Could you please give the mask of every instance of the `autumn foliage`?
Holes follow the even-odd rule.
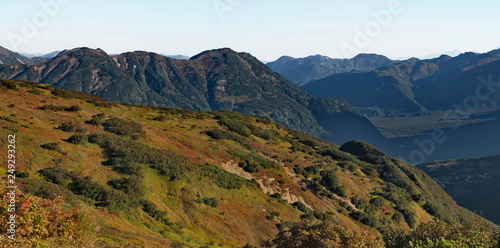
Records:
[[[89,226],[85,225],[86,219],[82,211],[78,206],[69,208],[64,206],[64,201],[60,199],[53,200],[40,198],[17,190],[16,197],[16,207],[15,211],[16,219],[16,231],[15,240],[11,240],[5,235],[0,235],[0,245],[10,247],[18,246],[25,247],[34,247],[38,246],[47,247],[73,247],[83,243]],[[0,230],[8,230],[7,223],[8,216],[14,212],[8,212],[8,208],[7,204],[10,200],[7,194],[8,190],[4,184],[0,184],[0,197],[5,204],[0,205],[0,215],[4,221],[0,221]]]

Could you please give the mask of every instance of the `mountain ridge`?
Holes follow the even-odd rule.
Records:
[[[481,82],[481,78],[486,79],[492,77],[496,80],[500,77],[497,72],[500,57],[499,50],[494,50],[487,53],[479,54],[470,52],[454,57],[443,55],[437,58],[426,60],[412,59],[383,67],[367,72],[348,72],[334,75],[309,83],[301,88],[314,95],[320,97],[338,97],[346,99],[356,107],[363,108],[374,108],[384,115],[416,114],[439,110],[448,110],[455,104],[459,104],[476,93],[476,88]],[[496,100],[499,96],[498,92],[494,92],[493,97],[487,101],[493,107],[497,106]],[[398,102],[411,102],[413,106],[398,106]],[[399,94],[402,98],[391,99],[395,94]],[[383,89],[388,85],[394,85],[392,89]],[[357,92],[356,88],[363,88],[365,92]]]
[[[335,74],[357,70],[367,71],[391,64],[396,62],[382,55],[374,54],[359,54],[350,59],[334,59],[319,54],[317,55],[313,55],[303,58],[295,58],[288,56],[283,56],[273,62],[266,63],[271,69],[287,78],[295,84],[302,87],[312,81],[326,77]]]
[[[345,101],[324,99],[320,100],[308,95],[284,78],[276,74],[250,54],[233,52],[230,48],[217,49],[200,53],[189,60],[176,60],[153,53],[143,52],[133,52],[110,56],[100,49],[79,48],[64,51],[49,61],[35,65],[18,65],[0,66],[0,78],[37,81],[66,89],[96,94],[102,98],[125,103],[167,107],[175,107],[196,110],[230,110],[258,116],[268,117],[290,127],[318,137],[322,137],[340,144],[355,139],[363,140],[380,146],[385,145],[386,141],[369,121],[360,116]],[[364,131],[356,130],[346,123],[341,131],[319,122],[321,118],[336,118],[337,116],[345,121],[350,121],[354,126],[363,127]],[[317,116],[312,113],[311,109],[327,109],[328,116]]]

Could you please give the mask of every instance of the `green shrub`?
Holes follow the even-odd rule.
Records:
[[[85,135],[79,134],[71,136],[67,141],[70,143],[75,144],[86,144],[88,141],[88,137]]]
[[[75,132],[77,128],[77,124],[70,122],[66,122],[68,123],[63,123],[59,125],[56,129],[58,129],[65,132]]]
[[[301,247],[305,248],[328,247],[360,247],[381,248],[385,247],[383,241],[375,235],[349,229],[341,225],[327,222],[315,223],[310,223],[304,222],[292,227],[284,228],[280,228],[280,231],[274,239],[262,242],[261,246],[269,248],[280,248]]]
[[[62,150],[62,148],[59,142],[51,142],[53,143],[48,143],[41,145],[41,148],[48,149],[46,150],[51,150],[61,152]]]
[[[23,190],[23,192],[32,194],[42,198],[54,200],[60,198],[67,201],[71,201],[75,200],[72,192],[65,188],[59,185],[47,182],[46,180],[40,179],[30,179],[25,181],[26,186]]]
[[[128,178],[122,178],[111,180],[107,184],[118,190],[120,190],[124,192],[130,197],[136,197],[138,198],[144,195],[142,184],[143,184],[142,177],[136,176],[132,176]]]
[[[18,90],[18,87],[16,82],[15,81],[7,80],[2,80],[4,79],[0,80],[0,87],[4,89],[17,90]]]
[[[219,187],[227,189],[240,189],[244,185],[255,185],[249,181],[244,179],[237,175],[218,168],[214,165],[208,164],[204,164],[206,165],[202,168],[201,175],[204,177],[209,178]]]
[[[18,130],[16,127],[9,125],[8,126],[4,126],[3,128],[15,133],[19,132],[19,128]]]
[[[385,200],[381,197],[376,197],[371,199],[370,199],[369,203],[377,208],[380,208],[384,206],[385,204]]]
[[[76,194],[82,195],[97,202],[103,202],[108,199],[106,199],[108,191],[108,188],[105,186],[93,181],[91,177],[87,176],[87,177],[72,176],[72,181],[69,185],[69,189]]]
[[[65,111],[71,112],[75,112],[82,111],[82,108],[81,107],[77,105],[75,105],[65,108]]]
[[[168,116],[164,115],[160,115],[158,116],[153,118],[153,120],[157,121],[162,122],[166,121],[170,119]]]
[[[461,225],[453,225],[438,221],[434,221],[422,224],[410,231],[405,230],[398,226],[387,229],[383,231],[384,237],[387,247],[391,248],[402,247],[424,248],[445,247],[461,248],[498,247],[498,241],[493,230],[487,228],[485,224],[478,220],[474,222]]]
[[[312,211],[303,203],[298,201],[293,203],[292,202],[292,206],[296,208],[302,212],[304,213],[308,213]]]
[[[376,148],[367,143],[359,141],[351,141],[342,145],[339,150],[350,153],[356,156],[363,161],[373,164],[382,164],[387,162],[388,160],[385,154]]]
[[[36,88],[34,88],[29,90],[26,92],[37,95],[41,95],[45,92],[41,90]]]
[[[252,134],[263,139],[267,140],[271,140],[276,138],[277,136],[275,131],[267,129],[264,129],[260,127],[252,125],[248,125],[246,126],[250,129],[251,133]]]
[[[99,114],[97,114],[93,116],[91,120],[87,121],[88,124],[96,125],[100,125],[105,122],[105,118],[106,118],[105,114],[101,113]]]
[[[53,88],[51,92],[54,96],[56,96],[65,98],[84,99],[101,101],[103,100],[97,96],[90,94],[82,92],[76,91],[64,90],[56,88]]]
[[[104,128],[104,130],[113,133],[120,135],[134,137],[138,137],[138,135],[143,135],[145,132],[140,124],[130,121],[128,121],[114,117],[107,120],[103,123],[102,124]]]
[[[11,123],[17,124],[18,122],[11,118],[12,117],[6,116],[0,116],[0,119],[3,120],[4,120]]]
[[[158,210],[155,204],[148,200],[141,199],[139,202],[142,207],[142,209],[152,217],[158,221],[159,221],[165,224],[169,224],[169,220],[167,217],[167,212],[165,211]]]
[[[348,196],[345,188],[342,184],[341,186],[340,180],[333,170],[325,170],[327,171],[323,171],[320,173],[321,177],[320,184],[324,186],[324,187],[332,192],[344,197]]]
[[[229,149],[228,152],[229,153],[234,156],[243,162],[238,163],[240,167],[249,172],[255,172],[259,170],[259,168],[269,169],[273,168],[278,170],[279,166],[276,162],[270,160],[263,157],[259,154],[255,152],[250,152],[250,153],[237,150],[233,149]]]
[[[136,163],[125,163],[120,166],[119,171],[124,174],[135,175],[139,175],[140,177],[143,173],[143,170],[144,166],[140,164]]]
[[[245,140],[240,136],[231,132],[226,131],[221,129],[213,129],[205,132],[209,137],[219,140],[220,139],[225,139],[234,141],[241,144],[245,143]]]
[[[269,213],[271,214],[265,218],[269,219],[267,220],[273,220],[281,215],[279,214],[281,213],[274,211]]]
[[[38,171],[45,179],[46,180],[52,183],[61,185],[65,186],[68,182],[71,177],[70,172],[65,168],[59,165],[57,166],[43,169],[39,171]]]
[[[217,199],[213,198],[209,198],[205,197],[204,198],[195,200],[195,202],[200,203],[202,203],[210,207],[215,208],[218,206],[218,202]]]
[[[45,105],[39,108],[40,110],[51,111],[63,111],[68,107],[62,106],[49,105]]]
[[[248,124],[242,120],[238,120],[226,118],[221,118],[219,121],[219,123],[228,127],[229,129],[230,130],[236,133],[245,137],[249,137],[252,133],[250,129],[247,126]]]
[[[165,150],[156,149],[133,140],[129,140],[115,135],[98,133],[89,135],[89,142],[97,144],[103,148],[104,148],[109,160],[108,161],[109,164],[117,166],[126,166],[129,164],[143,164],[159,171],[161,175],[167,176],[171,180],[175,180],[181,177],[182,173],[182,166],[185,159],[169,151]]]

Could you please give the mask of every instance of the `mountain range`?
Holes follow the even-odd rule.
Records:
[[[15,173],[19,189],[16,198],[21,207],[16,212],[17,234],[15,241],[7,240],[6,235],[0,236],[0,244],[24,247],[44,246],[52,247],[254,247],[295,232],[305,228],[316,234],[328,230],[328,235],[310,236],[307,242],[318,242],[338,236],[346,237],[335,241],[341,247],[406,247],[416,240],[424,241],[437,235],[448,242],[459,244],[473,240],[492,248],[495,241],[490,230],[494,225],[458,205],[428,176],[417,168],[395,158],[391,158],[367,143],[354,141],[338,146],[287,128],[266,118],[225,111],[198,112],[185,110],[113,103],[82,92],[62,90],[53,86],[24,81],[0,80],[0,135],[17,150],[15,171],[0,166],[1,175]],[[3,182],[0,187],[3,200],[8,201],[7,187]],[[119,60],[132,66],[136,64],[124,55]],[[212,64],[210,57],[201,56],[202,62]],[[7,221],[2,221],[0,227],[7,231]],[[1,205],[0,213],[7,213],[6,207]],[[478,226],[470,225],[475,219]],[[7,156],[6,148],[1,154]],[[413,235],[422,231],[422,236]]]
[[[359,70],[364,71],[376,69],[385,66],[398,62],[390,59],[384,56],[375,54],[360,54],[351,59],[333,59],[326,56],[318,55],[310,56],[303,58],[295,58],[287,56],[283,56],[273,62],[266,63],[271,69],[288,79],[298,86],[303,86],[312,81],[320,79],[335,74]]]
[[[63,89],[79,91],[94,94],[104,99],[118,102],[163,107],[172,107],[199,111],[218,110],[226,110],[270,118],[275,121],[294,129],[340,144],[354,139],[368,142],[383,147],[387,141],[366,118],[360,115],[344,100],[313,97],[304,92],[283,77],[277,74],[248,53],[239,53],[227,48],[208,51],[199,54],[188,60],[177,60],[153,53],[139,51],[110,56],[100,49],[79,48],[64,51],[47,61],[33,65],[20,64],[0,66],[0,78],[35,81],[56,86]]]
[[[470,52],[454,57],[444,55],[434,59],[427,60],[411,59],[399,62],[373,70],[350,72],[332,75],[312,82],[301,88],[315,96],[341,98],[345,99],[356,108],[367,110],[363,113],[381,116],[419,115],[434,111],[462,110],[467,109],[473,111],[498,109],[500,100],[500,93],[495,89],[498,87],[496,82],[500,79],[500,50],[494,50],[488,53],[478,54]]]

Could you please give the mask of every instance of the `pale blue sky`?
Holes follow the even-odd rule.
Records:
[[[188,0],[178,1],[162,0],[121,1],[73,0],[24,0],[20,1],[4,1],[0,18],[0,45],[19,52],[42,53],[84,46],[102,49],[109,53],[120,53],[128,51],[143,50],[161,53],[193,55],[208,49],[230,47],[237,51],[248,52],[263,60],[274,60],[283,55],[299,57],[315,54],[320,54],[332,57],[352,57],[341,48],[351,46],[357,52],[385,54],[391,58],[416,57],[453,50],[485,52],[500,47],[500,0],[463,1],[398,0],[359,0],[355,1],[333,0],[300,1],[296,0]],[[385,27],[371,29],[375,32],[361,46],[353,41],[363,29],[377,22],[372,12],[388,11],[389,2],[399,3],[401,11],[391,14],[391,19]],[[44,9],[39,3],[54,3],[58,1],[66,3],[59,4],[59,11],[52,13],[53,17],[46,18]],[[28,33],[34,37],[27,37],[21,33],[30,21],[35,24],[36,31]],[[216,7],[227,8],[218,11]],[[13,36],[17,42],[12,42]]]

